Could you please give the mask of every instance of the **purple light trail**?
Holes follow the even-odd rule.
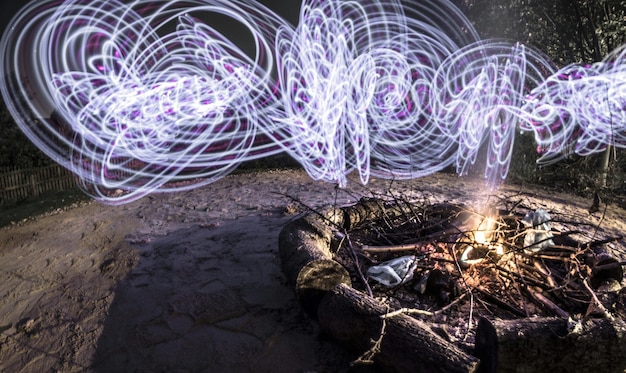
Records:
[[[543,162],[553,161],[568,153],[591,154],[611,145],[626,147],[624,128],[625,86],[624,53],[617,51],[601,63],[590,66],[569,66],[559,71],[546,56],[530,47],[499,40],[481,41],[467,19],[450,3],[443,0],[409,8],[398,0],[361,2],[304,0],[296,27],[254,0],[116,1],[48,0],[32,2],[15,17],[1,39],[0,90],[21,130],[49,156],[78,175],[89,195],[108,203],[125,203],[157,191],[176,191],[208,184],[228,174],[242,162],[285,151],[301,163],[311,178],[346,185],[348,173],[357,172],[363,184],[372,176],[401,179],[422,177],[452,165],[463,175],[475,162],[480,148],[487,146],[485,178],[490,188],[497,188],[507,177],[516,130],[533,131]],[[126,192],[111,198],[111,191],[118,188]]]

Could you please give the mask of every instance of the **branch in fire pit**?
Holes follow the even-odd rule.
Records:
[[[463,352],[456,339],[441,339],[424,319],[432,319],[445,310],[445,320],[460,320],[468,311],[468,306],[458,301],[461,280],[476,298],[477,314],[497,321],[482,321],[477,331],[470,321],[465,325],[457,322],[456,335],[475,336],[477,357],[482,358],[480,371],[546,371],[555,367],[557,371],[584,371],[592,367],[605,371],[607,367],[615,371],[626,366],[624,313],[626,292],[621,286],[623,278],[622,262],[608,255],[604,241],[576,241],[573,236],[586,236],[582,231],[552,232],[554,244],[537,253],[523,251],[524,227],[519,223],[520,214],[499,215],[487,247],[502,245],[502,253],[490,250],[478,264],[459,268],[457,247],[484,245],[477,237],[478,228],[465,227],[466,217],[477,216],[463,206],[444,204],[407,206],[373,200],[362,200],[359,205],[334,209],[306,217],[285,227],[280,236],[281,255],[288,280],[295,284],[300,302],[318,322],[325,333],[361,352],[368,351],[376,362],[399,371],[468,371],[475,368],[477,360]],[[350,286],[350,277],[360,286],[357,268],[383,262],[406,250],[420,258],[420,263],[414,274],[415,282],[389,289],[375,284],[371,286],[377,296],[384,293],[385,303],[363,294]],[[437,288],[420,287],[435,270],[447,274],[446,293],[452,301],[439,302]],[[617,318],[592,319],[568,324],[569,316],[602,315],[616,313]],[[408,326],[407,318],[415,319],[418,326]],[[472,320],[473,303],[470,301],[468,320]],[[559,320],[540,316],[560,315]],[[577,365],[578,355],[587,361]],[[525,319],[500,320],[512,317]]]

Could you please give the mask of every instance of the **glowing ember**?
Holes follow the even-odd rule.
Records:
[[[474,233],[474,241],[479,244],[486,244],[491,242],[492,236],[494,232],[495,226],[496,225],[494,219],[489,217],[483,220],[477,229]]]

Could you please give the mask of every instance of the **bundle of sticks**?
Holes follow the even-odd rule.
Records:
[[[526,235],[537,228],[524,223],[523,218],[532,210],[516,203],[512,209],[487,209],[490,213],[478,212],[466,206],[455,204],[410,203],[403,201],[376,201],[384,205],[379,216],[362,222],[347,232],[349,237],[338,251],[338,260],[354,274],[355,287],[359,285],[369,293],[394,299],[404,308],[424,307],[431,311],[444,306],[470,291],[485,314],[505,318],[516,318],[534,316],[580,317],[615,312],[623,278],[622,264],[604,248],[612,239],[582,241],[577,238],[584,237],[583,230],[559,231],[551,228],[548,236],[549,244],[537,249],[538,242],[532,242],[531,250]],[[390,288],[374,283],[363,275],[363,269],[405,255],[416,257],[411,280],[398,287]],[[476,242],[485,221],[490,221],[487,240],[482,233],[480,242]]]

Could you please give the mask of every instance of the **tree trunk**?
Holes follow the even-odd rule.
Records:
[[[600,188],[604,188],[608,186],[609,176],[609,172],[611,156],[613,149],[613,145],[608,145],[606,150],[605,150],[602,158],[601,169],[600,184]]]

